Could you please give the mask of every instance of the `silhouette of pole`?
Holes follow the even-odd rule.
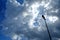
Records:
[[[52,40],[49,30],[47,25],[46,20],[43,14],[42,17],[44,19],[47,30],[50,40]]]

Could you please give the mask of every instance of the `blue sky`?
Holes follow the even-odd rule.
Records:
[[[44,15],[46,19],[49,30],[51,34],[53,40],[60,40],[60,11],[59,13],[60,9],[60,5],[58,4],[60,4],[60,0],[1,0],[0,3],[0,40],[49,40],[49,37],[47,32],[45,23],[42,17],[42,15]]]
[[[2,22],[5,18],[5,16],[6,4],[7,0],[0,0],[0,24],[2,24]],[[0,40],[13,40],[11,38],[3,34],[2,31],[3,26],[0,25]],[[23,2],[23,0],[16,0],[22,4]]]
[[[6,0],[0,0],[0,24],[2,24],[2,22],[5,18],[5,17],[4,14],[5,16],[6,4]],[[10,38],[3,34],[1,30],[2,30],[3,26],[0,25],[0,40],[12,40]]]
[[[1,33],[0,34],[0,40],[11,40],[11,38]]]

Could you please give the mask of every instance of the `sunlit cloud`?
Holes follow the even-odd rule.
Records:
[[[27,40],[29,39],[22,34],[18,35],[17,34],[13,34],[12,36],[12,40],[23,40],[23,39]]]
[[[18,39],[18,35],[13,35],[12,38],[13,40],[17,40]]]
[[[55,23],[58,19],[59,18],[55,16],[51,16],[47,19],[49,19],[49,21]]]
[[[24,12],[23,13],[23,17],[25,17],[29,15],[28,13]]]
[[[29,23],[30,27],[33,27],[33,24],[35,19],[38,15],[39,11],[38,10],[39,5],[40,6],[38,2],[36,2],[30,6],[28,12],[30,12],[32,16],[32,20],[31,18]]]
[[[58,13],[59,10],[57,9],[53,10],[51,10],[51,12],[56,13]]]

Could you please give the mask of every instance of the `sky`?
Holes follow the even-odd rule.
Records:
[[[46,19],[47,25],[52,38],[52,40],[60,40],[60,11],[59,13],[60,9],[60,5],[58,4],[60,4],[60,0],[1,0],[0,3],[0,40],[49,40],[49,36],[47,31],[44,19],[43,20],[42,15],[44,15]]]

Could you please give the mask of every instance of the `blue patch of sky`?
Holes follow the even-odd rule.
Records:
[[[21,4],[25,3],[24,2],[24,0],[16,0]]]
[[[0,25],[5,18],[5,16],[6,4],[7,0],[0,0]],[[0,26],[0,40],[11,40],[11,38],[6,36],[6,35],[3,34],[1,30],[2,30],[3,26]]]
[[[39,26],[39,23],[37,21],[33,23],[35,27],[36,26]]]
[[[6,5],[7,0],[0,0],[0,25],[3,20],[4,20],[5,16],[4,17],[5,13]]]
[[[0,33],[0,40],[11,40],[11,38],[7,36],[2,33]]]

